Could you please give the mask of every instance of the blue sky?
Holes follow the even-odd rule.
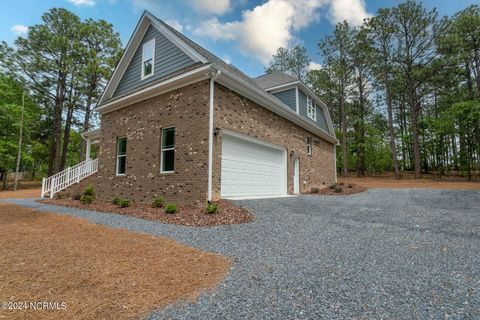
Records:
[[[126,44],[143,10],[147,9],[220,57],[238,67],[249,75],[254,76],[261,75],[271,56],[279,46],[290,47],[299,44],[305,46],[313,63],[312,68],[317,67],[315,63],[321,63],[317,45],[320,39],[331,32],[336,21],[349,20],[353,25],[361,23],[362,19],[374,13],[380,7],[391,7],[403,2],[399,0],[271,0],[264,1],[252,0],[76,0],[16,0],[4,5],[0,14],[0,39],[10,44],[30,26],[41,22],[41,14],[53,7],[63,7],[74,12],[82,18],[103,19],[113,24],[116,31],[120,34],[123,44]],[[436,7],[441,15],[450,15],[472,4],[480,4],[478,0],[427,0],[422,3],[429,8]]]

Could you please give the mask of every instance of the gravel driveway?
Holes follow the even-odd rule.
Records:
[[[45,210],[86,217],[95,222],[156,235],[164,235],[204,250],[220,253],[232,258],[234,263],[229,275],[216,291],[204,293],[196,303],[180,303],[151,314],[151,319],[338,319],[352,318],[373,319],[428,319],[432,318],[467,319],[480,318],[480,191],[403,189],[405,190],[372,190],[352,196],[308,196],[242,201],[241,203],[251,208],[256,218],[255,223],[202,229],[169,225],[117,215],[44,205],[30,200],[9,200],[12,202]]]

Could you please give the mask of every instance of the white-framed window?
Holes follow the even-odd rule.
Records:
[[[155,38],[154,38],[149,41],[143,44],[142,51],[142,71],[141,78],[142,80],[151,76],[154,74],[155,52]]]
[[[312,137],[307,137],[306,142],[307,149],[307,153],[308,155],[312,155]]]
[[[313,99],[309,96],[307,96],[307,116],[313,120],[316,121],[316,108],[314,102],[313,104]]]
[[[171,127],[162,129],[162,133],[161,156],[161,173],[174,173],[175,151],[175,127]]]
[[[127,138],[125,137],[121,137],[117,139],[117,147],[116,168],[116,174],[117,176],[121,176],[125,175],[126,169],[126,163],[127,143]]]

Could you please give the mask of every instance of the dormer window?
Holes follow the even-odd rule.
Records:
[[[153,38],[153,39],[143,44],[142,53],[142,80],[151,76],[154,74],[154,69],[155,47],[155,38]]]
[[[311,97],[309,96],[307,96],[307,116],[313,120],[316,121],[316,110],[315,105],[313,102]]]

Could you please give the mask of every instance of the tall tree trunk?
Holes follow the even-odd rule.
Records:
[[[349,164],[348,166],[349,161],[348,157],[347,140],[347,126],[346,122],[347,120],[345,106],[345,99],[344,94],[343,92],[340,101],[340,110],[342,122],[341,125],[341,130],[342,136],[341,143],[342,147],[343,167],[343,176],[347,178],[349,171]]]
[[[364,85],[363,72],[360,68],[359,75],[357,79],[357,83],[359,96],[359,113],[357,121],[358,121],[357,144],[357,177],[365,176],[366,170],[365,147],[365,94]]]
[[[409,94],[409,100],[411,116],[411,123],[412,139],[413,151],[414,169],[414,173],[415,179],[421,179],[421,163],[420,148],[418,128],[419,108],[418,102],[416,100],[415,88],[414,87],[411,78],[408,82]]]
[[[87,132],[89,130],[90,124],[91,107],[92,103],[92,94],[90,91],[87,101],[85,109],[85,116],[83,124],[83,132]],[[84,161],[86,154],[86,141],[83,139],[81,139],[80,154],[80,161]]]
[[[478,48],[476,51],[475,49],[474,57],[476,74],[475,76],[477,88],[477,96],[480,97],[480,54]]]
[[[60,164],[59,171],[61,171],[65,169],[66,160],[68,151],[68,147],[70,138],[70,132],[73,116],[74,108],[74,104],[75,103],[71,102],[68,107],[63,137],[61,160]]]
[[[50,148],[50,155],[48,173],[48,177],[55,173],[57,173],[60,166],[61,154],[60,150],[62,145],[60,144],[62,132],[62,119],[63,105],[65,93],[64,80],[66,79],[60,75],[58,81],[57,89],[54,108],[53,117],[53,121],[51,141]]]
[[[391,94],[390,83],[387,79],[386,92],[387,111],[388,123],[389,137],[390,142],[391,154],[393,166],[394,171],[395,179],[400,179],[400,175],[399,171],[397,155],[395,136],[395,132],[393,122],[393,108]],[[388,75],[386,75],[385,78],[388,79]]]
[[[470,61],[467,59],[465,63],[466,76],[467,82],[467,88],[469,99],[472,100],[474,99],[473,87],[472,78],[471,74]]]

